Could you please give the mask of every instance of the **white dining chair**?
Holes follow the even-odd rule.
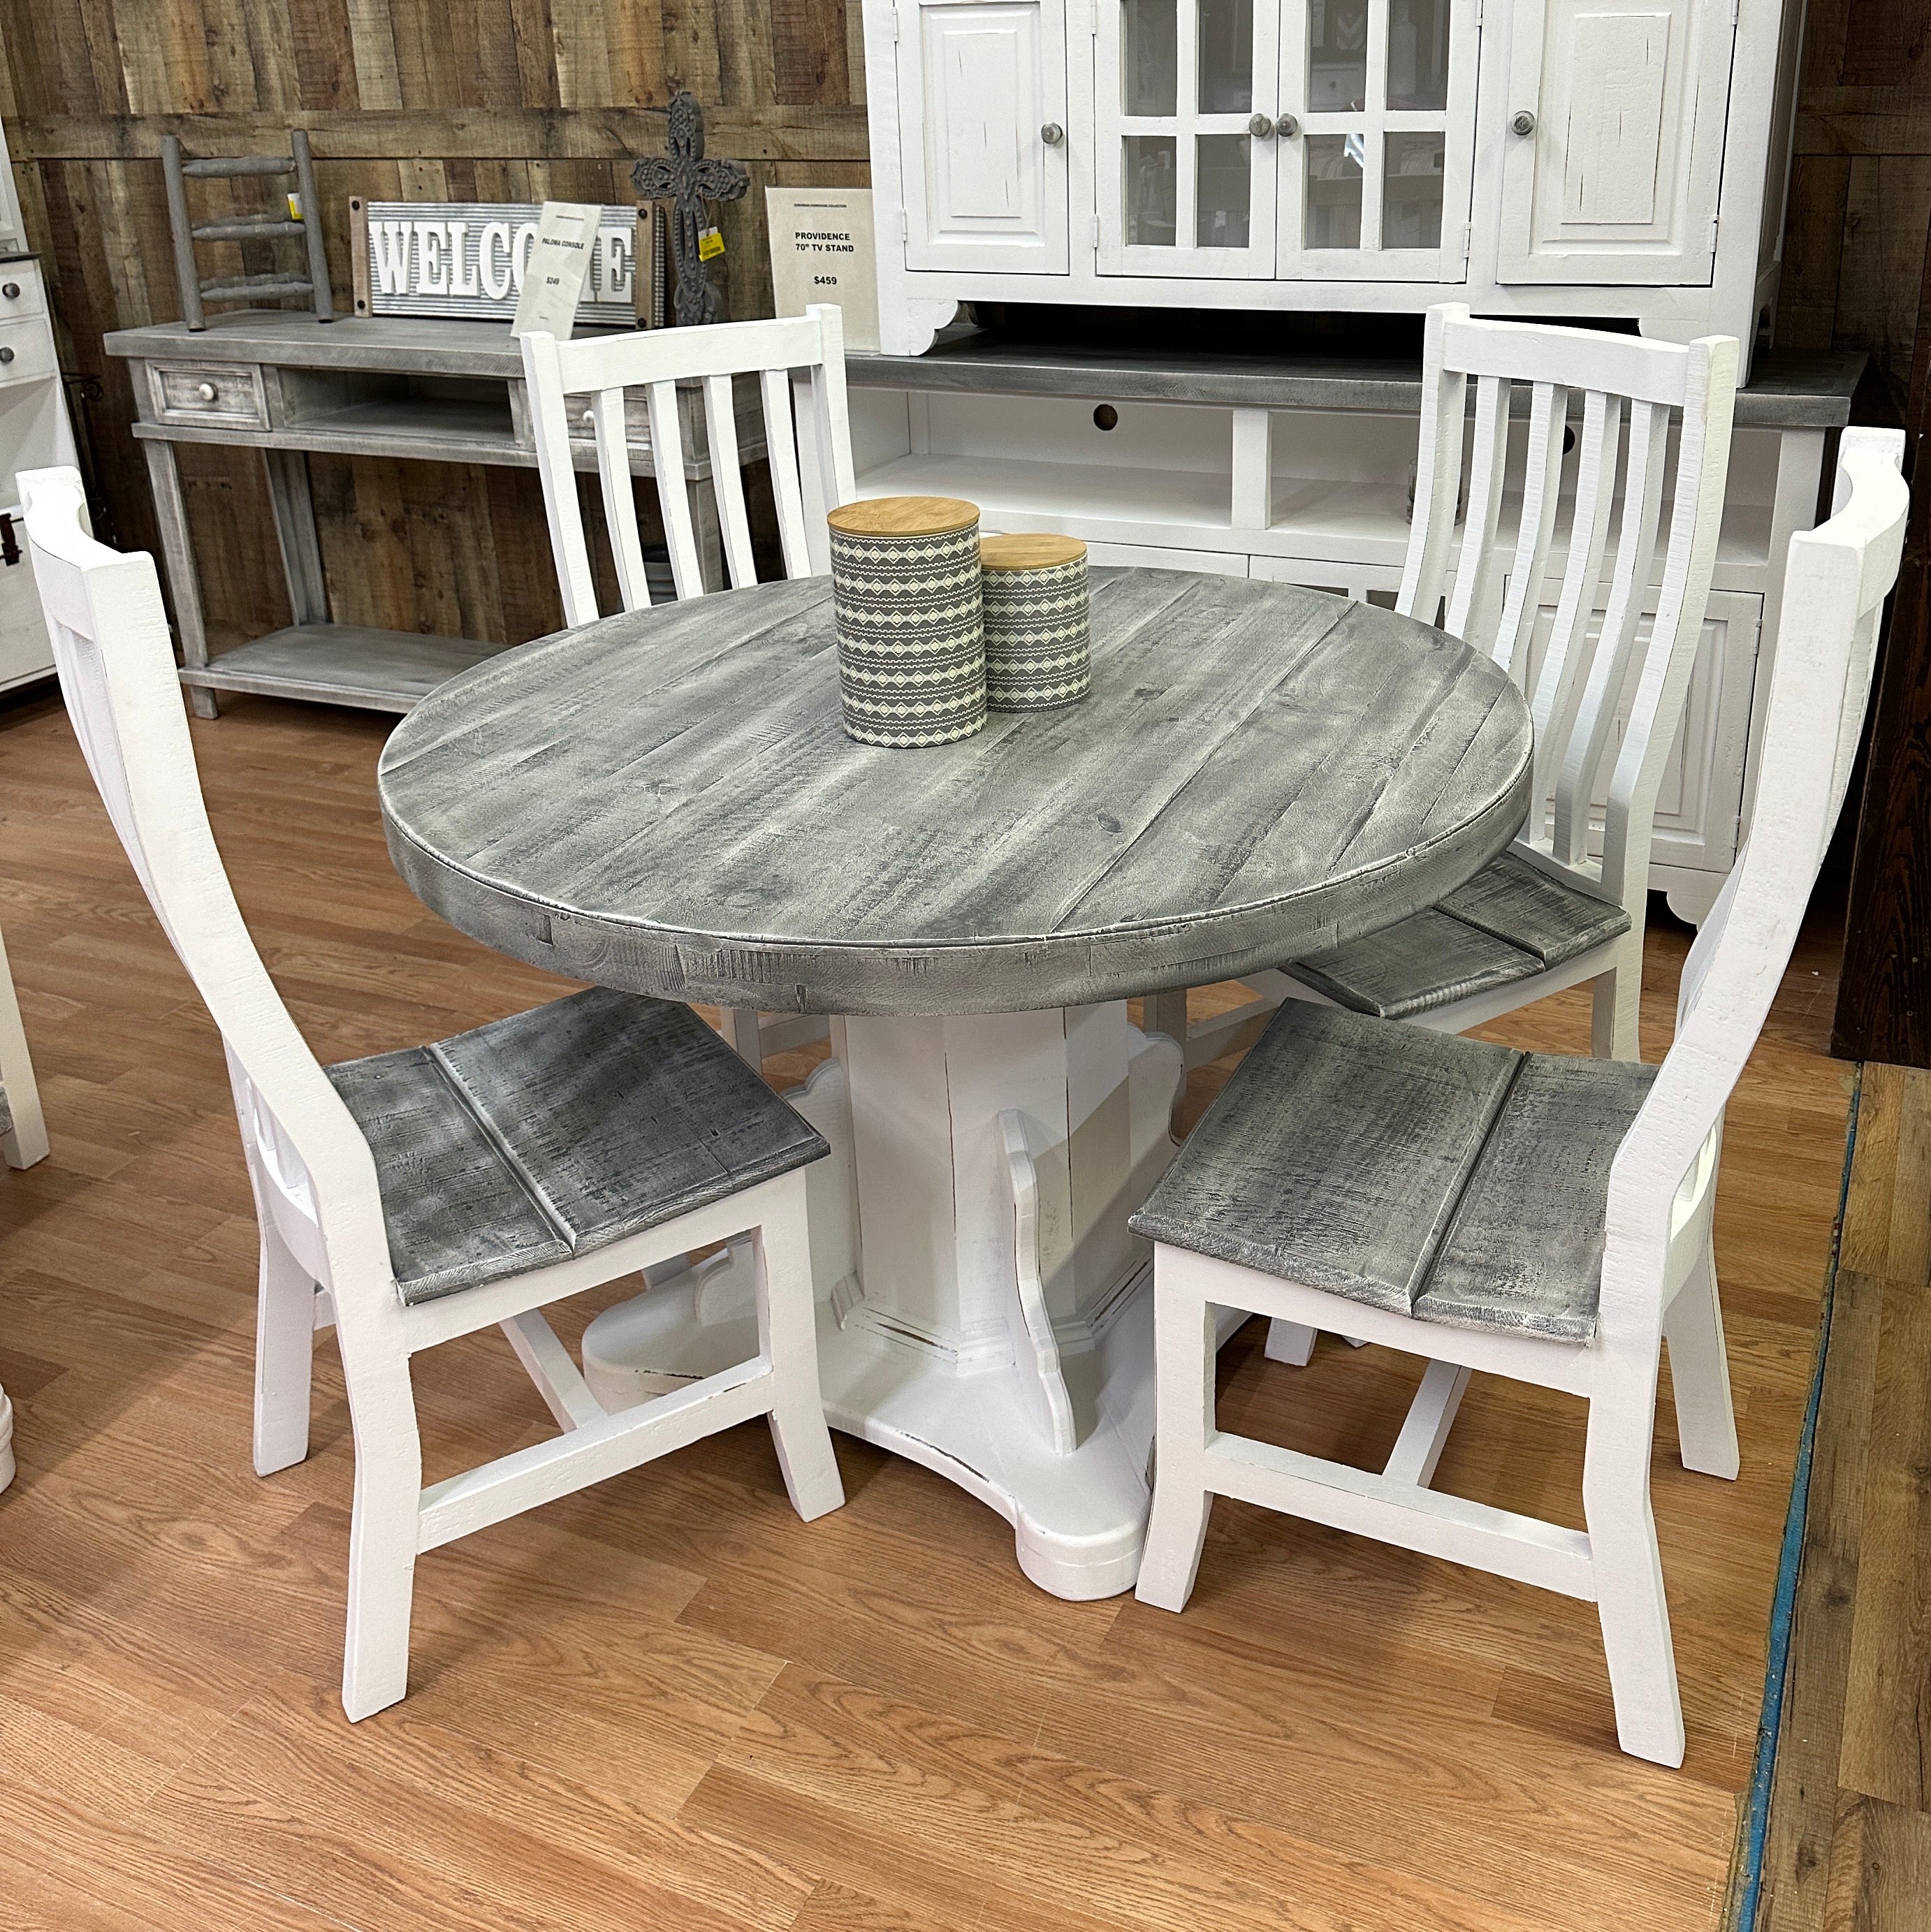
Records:
[[[1464,305],[1441,304],[1427,312],[1416,498],[1398,610],[1447,628],[1505,667],[1532,705],[1536,806],[1508,851],[1437,905],[1380,932],[1245,979],[1251,1000],[1190,1026],[1183,992],[1158,996],[1152,1025],[1182,1040],[1190,1070],[1249,1040],[1284,998],[1308,999],[1458,1034],[1572,985],[1593,982],[1593,1052],[1639,1060],[1638,1024],[1649,862],[1656,802],[1700,641],[1723,508],[1738,358],[1734,339],[1710,337],[1685,346],[1584,329],[1476,320]],[[1518,390],[1526,390],[1526,440],[1516,471],[1510,463]],[[1560,588],[1544,634],[1545,584],[1559,566]],[[1652,581],[1666,518],[1659,584]]]
[[[1821,529],[1792,538],[1756,806],[1747,842],[1683,968],[1674,1041],[1661,1066],[1530,1053],[1396,1025],[1335,1007],[1284,1004],[1131,1224],[1155,1243],[1158,1478],[1137,1594],[1143,1602],[1179,1611],[1192,1592],[1213,1496],[1229,1496],[1596,1603],[1622,1745],[1637,1756],[1679,1765],[1685,1739],[1649,1482],[1660,1348],[1668,1339],[1682,1460],[1689,1469],[1733,1478],[1739,1466],[1710,1233],[1724,1108],[1776,995],[1842,798],[1862,727],[1881,605],[1896,574],[1907,508],[1900,432],[1851,430],[1842,436],[1836,512]],[[1217,1310],[1245,1310],[1390,1346],[1429,1364],[1385,1468],[1370,1472],[1220,1430],[1214,1412]],[[1580,1532],[1435,1490],[1435,1468],[1470,1375],[1478,1370],[1584,1396],[1588,1409]]]
[[[806,505],[834,508],[855,496],[839,308],[821,304],[796,316],[561,340],[545,332],[521,337],[527,394],[550,534],[567,625],[590,624],[600,617],[575,475],[577,442],[586,430],[592,440],[623,608],[632,612],[651,606],[632,478],[628,391],[644,392],[653,470],[677,597],[683,601],[706,594],[677,410],[677,384],[701,380],[706,443],[730,584],[740,589],[758,581],[737,441],[734,377],[755,376],[759,384],[766,450],[786,577],[816,574]],[[733,1042],[752,1065],[761,1066],[764,1056],[825,1036],[828,1024],[821,1016],[728,1012]],[[800,423],[792,409],[793,372],[808,384],[809,408]]]
[[[94,779],[156,915],[221,1031],[260,1231],[254,1460],[264,1476],[307,1455],[313,1332],[332,1322],[344,1366],[356,1448],[342,1702],[356,1720],[403,1697],[416,1556],[749,1418],[767,1416],[791,1503],[807,1520],[839,1505],[843,1495],[820,1402],[803,1170],[827,1145],[685,1006],[593,988],[436,1043],[322,1067],[293,1024],[250,939],[210,832],[152,557],[116,554],[89,537],[79,476],[64,469],[21,475],[31,553],[67,707]],[[603,1410],[540,1311],[546,1305],[710,1243],[750,1238],[759,1342],[753,1358],[617,1413]],[[417,1352],[499,1323],[563,1432],[425,1488],[409,1362]]]
[[[0,942],[0,1150],[8,1165],[19,1169],[32,1166],[48,1154],[49,1144],[36,1081],[4,942]]]

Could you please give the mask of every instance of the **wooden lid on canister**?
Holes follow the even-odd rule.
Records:
[[[996,535],[981,538],[981,560],[983,570],[996,572],[1017,572],[1041,569],[1080,561],[1087,555],[1084,541],[1063,535],[1041,532]]]
[[[953,533],[970,528],[980,518],[979,507],[966,500],[942,496],[897,496],[858,500],[835,508],[827,514],[827,525],[845,535],[861,536],[933,536]]]

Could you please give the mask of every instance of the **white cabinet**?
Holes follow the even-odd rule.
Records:
[[[75,447],[68,418],[43,281],[38,262],[32,256],[0,255],[0,692],[47,676],[53,668],[53,652],[20,524],[19,472],[76,462]],[[8,172],[4,142],[0,142],[0,176]]]
[[[887,353],[920,353],[962,301],[1286,310],[1422,310],[1449,288],[1483,314],[1620,318],[1676,340],[1719,330],[1752,344],[1775,298],[1778,238],[1766,206],[1781,203],[1791,136],[1786,100],[1797,51],[1780,0],[864,0],[874,193],[882,212],[878,242],[881,332]]]
[[[1066,42],[1064,0],[906,0],[893,14],[898,82],[915,110],[902,122],[905,262],[911,269],[1064,274],[1068,268],[1068,211]]]
[[[1734,31],[1728,0],[1548,0],[1545,5],[1515,7],[1509,71],[1498,278],[1506,283],[1707,284],[1714,266],[1717,201]]]

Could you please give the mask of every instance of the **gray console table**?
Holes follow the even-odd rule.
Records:
[[[504,325],[433,319],[344,318],[325,326],[305,312],[225,314],[194,333],[178,322],[116,332],[104,338],[107,352],[128,359],[139,416],[133,432],[145,445],[184,662],[181,675],[197,716],[215,716],[219,691],[254,692],[403,712],[444,680],[504,647],[480,641],[332,622],[310,491],[307,458],[309,452],[534,468],[536,458],[524,398],[520,350]],[[294,620],[287,628],[210,657],[175,446],[188,442],[261,448]],[[722,584],[721,542],[698,384],[680,390],[680,427],[707,584]],[[763,459],[763,421],[753,386],[740,386],[737,434],[741,463]],[[654,475],[647,422],[638,407],[630,430],[632,472]],[[595,470],[595,448],[586,430],[576,456],[579,469]]]

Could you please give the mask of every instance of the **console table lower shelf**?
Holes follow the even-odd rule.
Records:
[[[306,622],[287,626],[181,670],[182,682],[191,689],[295,698],[397,713],[406,712],[436,686],[509,646],[470,640],[329,622]]]

